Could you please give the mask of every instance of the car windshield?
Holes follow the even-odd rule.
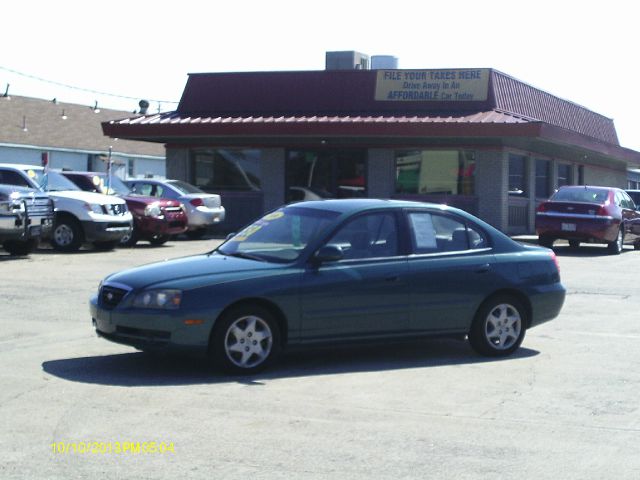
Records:
[[[71,181],[58,172],[54,171],[49,171],[46,175],[44,169],[27,169],[25,171],[29,177],[39,185],[42,190],[49,191],[76,191],[81,189]]]
[[[339,212],[295,206],[281,208],[268,214],[244,229],[222,245],[217,251],[225,255],[235,256],[279,263],[286,263],[296,261],[310,242],[325,229],[339,216]]]
[[[562,188],[555,193],[550,199],[554,201],[578,202],[599,203],[605,203],[608,197],[608,190],[599,188],[593,188],[582,187],[578,188]]]
[[[182,194],[205,193],[204,191],[188,183],[177,180],[166,182]]]
[[[131,190],[119,177],[112,175],[110,179],[105,175],[95,175],[93,178],[93,182],[99,192],[104,194],[119,195],[125,196],[130,194]]]

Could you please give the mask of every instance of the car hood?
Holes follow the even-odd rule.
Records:
[[[197,285],[202,284],[204,279],[208,283],[216,283],[258,274],[272,270],[282,269],[285,265],[227,256],[216,253],[211,253],[175,259],[141,266],[119,272],[111,275],[104,282],[116,286],[120,284],[135,290],[155,286],[185,288],[184,286],[190,284]]]
[[[180,206],[180,202],[172,199],[153,197],[133,194],[131,195],[122,196],[128,204],[145,205],[157,204],[164,207],[169,206]]]
[[[116,204],[124,204],[125,202],[122,198],[115,196],[83,191],[68,190],[66,191],[48,191],[47,193],[53,198],[65,198],[74,200],[78,200],[93,204],[105,205]]]

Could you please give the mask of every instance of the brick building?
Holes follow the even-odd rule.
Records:
[[[222,194],[230,230],[283,203],[303,199],[358,196],[411,199],[445,203],[463,208],[511,234],[533,232],[536,206],[559,186],[567,184],[588,184],[627,187],[627,167],[640,164],[640,153],[620,146],[612,120],[571,102],[547,93],[494,69],[463,69],[440,70],[339,70],[283,72],[215,73],[190,75],[179,106],[174,112],[103,122],[104,133],[112,137],[166,144],[167,177],[183,179],[208,191]]]

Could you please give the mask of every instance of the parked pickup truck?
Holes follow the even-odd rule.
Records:
[[[12,255],[27,255],[37,246],[41,236],[49,233],[53,223],[53,202],[48,195],[35,189],[19,187],[14,185],[0,184],[0,242],[4,249]]]
[[[58,171],[50,170],[46,172],[44,167],[18,164],[0,164],[0,182],[15,185],[36,188],[48,193],[54,202],[54,224],[49,238],[54,249],[65,252],[77,251],[85,242],[92,243],[95,248],[101,250],[112,250],[125,236],[131,233],[133,226],[133,218],[124,200],[118,197],[82,191]]]
[[[140,240],[147,240],[153,245],[159,245],[163,244],[172,237],[187,231],[187,216],[181,202],[171,199],[157,198],[135,194],[130,189],[119,177],[115,176],[108,177],[105,172],[86,172],[65,171],[61,173],[84,191],[100,193],[110,195],[117,195],[125,200],[128,208],[134,218],[134,227],[130,235],[124,237],[121,241],[121,246],[133,246]]]

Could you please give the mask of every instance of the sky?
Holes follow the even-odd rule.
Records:
[[[414,69],[456,68],[492,68],[613,119],[621,146],[640,151],[639,105],[635,80],[640,78],[635,3],[627,0],[611,0],[607,2],[563,0],[514,1],[492,0],[413,1],[382,2],[337,0],[311,2],[282,0],[206,1],[184,0],[173,2],[138,0],[100,2],[67,0],[14,0],[3,3],[0,13],[0,96],[8,87],[10,95],[52,99],[57,101],[130,111],[137,110],[140,98],[151,101],[150,111],[170,111],[176,107],[190,73],[324,69],[326,51],[354,50],[370,55],[392,55],[398,58],[399,68]]]

